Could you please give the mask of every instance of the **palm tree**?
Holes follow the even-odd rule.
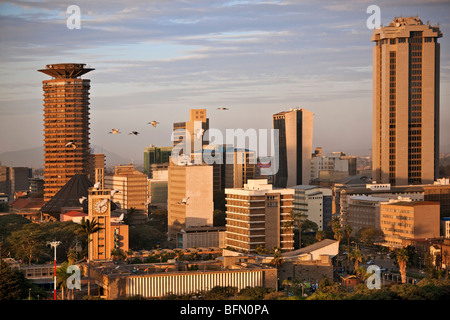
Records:
[[[344,231],[346,235],[348,244],[348,252],[350,252],[350,238],[352,231],[352,227],[350,225],[346,224],[344,228]],[[350,262],[350,259],[348,255],[348,262]]]
[[[406,262],[409,260],[408,251],[404,248],[400,249],[399,249],[396,254],[396,258],[399,268],[401,276],[402,282],[402,283],[406,283]]]
[[[258,254],[265,254],[267,253],[267,249],[262,245],[260,245],[255,249],[255,253]]]
[[[278,268],[279,267],[284,263],[284,260],[282,256],[281,248],[278,247],[274,247],[271,251],[274,255],[274,257],[271,261],[270,263],[274,265]]]
[[[316,236],[315,236],[317,241],[319,241],[319,242],[325,239],[326,238],[326,234],[325,231],[321,230],[319,230],[316,232]]]
[[[299,248],[303,247],[302,246],[301,244],[301,240],[302,228],[304,223],[308,215],[303,212],[293,211],[292,212],[293,219],[297,222],[298,233],[299,235]]]
[[[128,261],[129,259],[130,261],[130,257],[132,257],[134,253],[132,249],[130,247],[126,253]],[[129,264],[129,261],[128,262]]]
[[[335,216],[336,217],[333,217],[331,222],[330,223],[332,227],[333,233],[334,231],[334,238],[339,242],[341,241],[343,237],[343,233],[339,217]]]
[[[57,286],[61,287],[61,299],[64,300],[64,288],[67,288],[67,279],[68,279],[70,275],[67,272],[68,263],[67,262],[63,262],[60,267],[56,270]],[[69,291],[67,289],[67,295],[69,295]]]
[[[88,256],[87,260],[88,272],[88,295],[90,295],[90,254],[92,251],[92,241],[91,236],[104,228],[100,227],[99,222],[94,218],[93,217],[92,222],[88,219],[83,218],[81,222],[81,225],[83,229],[83,231],[88,237]]]
[[[352,260],[354,260],[354,264],[355,272],[358,268],[358,264],[362,262],[363,256],[362,252],[358,249],[356,249],[349,253],[349,258]]]
[[[75,249],[73,248],[69,250],[67,256],[69,264],[70,265],[74,264],[77,259],[77,253]]]

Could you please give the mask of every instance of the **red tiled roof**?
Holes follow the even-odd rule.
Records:
[[[10,206],[20,209],[26,209],[30,208],[35,209],[39,209],[43,206],[45,202],[42,198],[19,198],[10,203]]]
[[[82,216],[83,217],[87,216],[89,215],[82,212],[76,211],[72,211],[64,213],[64,215],[72,217]]]

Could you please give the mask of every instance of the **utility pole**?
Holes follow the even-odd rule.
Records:
[[[54,248],[54,300],[56,300],[56,284],[57,280],[56,275],[56,250],[57,246],[62,242],[58,241],[51,241],[53,242],[48,242],[49,245]]]

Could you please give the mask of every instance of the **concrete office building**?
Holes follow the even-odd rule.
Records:
[[[190,155],[192,161],[194,158],[194,151],[199,158],[196,160],[196,164],[201,164],[202,160],[202,154],[198,151],[202,151],[204,146],[207,146],[209,143],[209,138],[205,135],[209,128],[209,119],[206,115],[206,109],[190,109],[189,114],[189,121],[183,122],[177,122],[173,124],[173,130],[176,135],[174,138],[173,145],[174,149],[181,141],[186,145],[182,153],[186,155]],[[188,140],[190,140],[190,145],[188,145]],[[198,150],[195,149],[198,144]]]
[[[148,195],[149,201],[151,206],[163,207],[167,208],[168,196],[168,169],[162,170],[153,171],[152,175],[153,177],[152,179],[148,179]]]
[[[279,247],[284,251],[288,251],[293,250],[293,220],[291,215],[293,207],[293,201],[294,189],[275,189],[272,185],[268,184],[266,179],[259,179],[257,180],[249,180],[247,184],[242,188],[225,189],[226,199],[226,246],[241,252],[253,253],[257,247],[261,246],[269,250],[275,247]]]
[[[148,186],[147,175],[135,169],[133,165],[123,165],[119,166],[115,166],[115,170],[114,174],[105,175],[105,189],[118,190],[118,192],[114,194],[112,201],[119,204],[121,210],[128,210],[132,208],[142,211],[147,212],[149,207],[145,204],[148,202]]]
[[[381,203],[389,203],[389,198],[378,197],[370,196],[350,196],[348,204],[348,208],[346,217],[345,224],[351,226],[353,235],[359,231],[364,228],[370,227],[371,228],[380,229],[380,207]]]
[[[344,178],[348,176],[352,176],[357,174],[356,160],[356,156],[346,156],[344,152],[333,152],[328,155],[322,155],[320,149],[316,148],[314,153],[312,154],[311,165],[311,180],[316,179],[322,181],[335,181]]]
[[[214,191],[224,190],[226,188],[241,188],[246,184],[249,179],[255,179],[257,170],[256,153],[247,149],[234,148],[232,145],[211,145],[204,149],[205,154],[208,154],[214,150],[214,156],[220,154],[222,163],[212,163],[213,168]]]
[[[105,165],[105,155],[103,154],[90,154],[88,158],[89,159],[88,164],[88,176],[90,180],[93,184],[98,183],[96,182],[100,183],[99,187],[100,189],[104,188]]]
[[[10,177],[9,178],[9,183],[10,191],[9,189],[10,198],[15,198],[15,192],[23,192],[28,193],[30,185],[30,181],[29,181],[32,177],[32,169],[27,167],[10,167],[9,170]]]
[[[297,185],[306,185],[310,184],[312,149],[313,125],[313,113],[303,109],[298,108],[282,112],[273,115],[273,128],[279,131],[279,169],[275,176],[274,186],[281,188],[291,187]]]
[[[443,36],[438,26],[423,23],[418,17],[400,17],[392,20],[389,25],[374,30],[371,40],[376,43],[373,49],[373,141],[372,145],[373,179],[379,183],[389,183],[393,185],[426,184],[433,183],[438,176],[439,162],[439,109],[440,65],[440,45],[437,39]]]
[[[424,200],[429,201],[440,202],[440,211],[441,217],[450,217],[450,183],[448,178],[443,178],[439,179],[432,184],[428,185],[423,185],[424,195]]]
[[[305,214],[307,219],[317,224],[319,230],[323,230],[328,228],[328,224],[331,220],[332,216],[332,202],[333,200],[331,188],[321,187],[310,185],[299,185],[299,186],[290,187],[295,191],[294,195],[293,208],[294,219],[297,214]]]
[[[52,77],[52,79],[43,81],[44,99],[44,200],[48,201],[53,196],[76,174],[88,174],[89,138],[89,98],[90,80],[79,78],[83,75],[93,70],[92,68],[86,68],[86,64],[52,64],[39,71]]]
[[[381,204],[380,209],[380,223],[381,229],[384,234],[384,241],[382,245],[394,248],[402,247],[403,241],[412,239],[429,238],[435,238],[440,236],[439,203],[428,201],[408,201],[406,202],[400,202],[385,204]]]
[[[192,227],[207,226],[213,226],[213,213],[214,209],[213,196],[213,167],[208,165],[171,165],[168,169],[168,235],[169,239],[174,240],[177,247],[182,247],[182,241],[181,230]]]
[[[336,212],[340,214],[341,222],[345,225],[348,218],[348,212],[350,197],[353,196],[370,196],[390,199],[407,198],[411,199],[413,201],[424,201],[424,194],[422,186],[392,186],[389,184],[368,184],[364,186],[350,187],[335,190],[335,195],[339,200],[339,204]]]
[[[149,178],[153,178],[153,171],[165,169],[169,166],[169,161],[173,147],[158,147],[151,145],[148,147],[144,148],[144,173],[148,175]]]

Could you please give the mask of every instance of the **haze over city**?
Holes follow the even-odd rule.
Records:
[[[119,153],[130,161],[141,163],[143,148],[153,144],[159,146],[171,145],[172,123],[186,120],[191,108],[206,108],[211,128],[272,129],[272,114],[291,108],[302,107],[314,113],[313,147],[321,146],[325,152],[340,151],[356,155],[369,155],[372,142],[372,30],[367,27],[367,6],[375,4],[381,8],[381,24],[387,24],[396,16],[419,16],[424,23],[438,24],[444,35],[450,33],[449,1],[393,1],[135,1],[128,3],[116,1],[77,1],[81,11],[81,29],[67,29],[66,22],[70,15],[66,10],[72,3],[5,1],[0,4],[0,56],[2,67],[0,78],[0,153],[38,147],[43,145],[43,102],[42,81],[49,77],[36,71],[54,63],[84,63],[96,69],[84,77],[91,79],[90,102],[90,144],[99,152],[106,150]],[[449,153],[450,119],[450,75],[449,41],[441,41],[440,120],[441,152]],[[109,135],[110,128],[121,128],[123,135]],[[161,124],[155,128],[147,123],[154,119]],[[132,129],[141,132],[139,136],[127,135]],[[228,111],[216,110],[220,107],[228,107]]]

